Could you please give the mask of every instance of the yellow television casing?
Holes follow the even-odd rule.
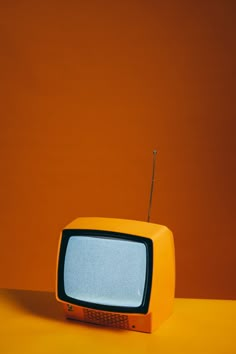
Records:
[[[58,275],[56,278],[56,296],[57,300],[63,303],[64,310],[66,318],[102,325],[150,333],[157,329],[162,322],[168,318],[172,311],[173,307],[175,284],[175,263],[174,244],[172,232],[165,226],[152,223],[132,220],[94,217],[82,217],[76,219],[66,226],[64,230],[76,229],[81,230],[96,230],[120,233],[143,237],[152,241],[153,249],[153,263],[150,299],[147,313],[122,313],[110,311],[103,311],[84,307],[69,303],[60,298],[58,292]],[[58,268],[62,235],[61,233],[59,244],[57,260],[57,275],[58,273]]]

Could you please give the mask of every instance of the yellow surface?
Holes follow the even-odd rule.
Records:
[[[236,354],[236,328],[235,324],[236,316],[236,301],[211,300],[175,299],[174,313],[156,332],[150,334],[106,328],[73,321],[64,320],[61,304],[57,303],[52,293],[13,290],[0,290],[0,297],[1,302],[0,313],[1,318],[0,325],[0,354],[29,353],[57,353],[94,353],[99,354],[112,353],[123,354],[127,353],[184,354]]]

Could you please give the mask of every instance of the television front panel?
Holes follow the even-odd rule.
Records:
[[[151,332],[156,324],[161,320],[161,313],[167,313],[162,309],[158,316],[159,320],[155,321],[152,309],[153,304],[160,302],[169,310],[170,304],[170,296],[165,289],[166,300],[164,304],[160,285],[164,286],[161,280],[163,276],[159,272],[159,281],[153,264],[157,261],[156,269],[164,273],[165,283],[173,282],[168,291],[173,300],[174,278],[173,243],[168,229],[159,225],[135,221],[103,218],[79,218],[63,230],[60,241],[58,259],[57,292],[57,299],[64,303],[64,309],[68,318],[119,328],[123,328],[147,332]],[[172,263],[168,273],[164,267],[161,271],[162,256],[155,260],[155,254],[166,252],[167,260]],[[159,285],[159,293],[153,288],[158,279]],[[164,236],[170,242],[160,242]],[[159,251],[157,252],[155,247],[158,243],[159,238]]]

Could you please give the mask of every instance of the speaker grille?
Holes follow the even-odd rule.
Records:
[[[118,328],[128,329],[129,328],[128,317],[127,315],[122,315],[110,313],[108,313],[86,309],[84,309],[84,320],[88,322],[111,327]]]

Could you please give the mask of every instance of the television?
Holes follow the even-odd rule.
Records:
[[[171,314],[173,305],[175,284],[175,266],[174,245],[172,232],[165,226],[152,223],[132,220],[94,217],[82,217],[76,219],[64,228],[60,236],[58,252],[56,293],[57,300],[62,302],[66,318],[110,327],[151,333]]]

